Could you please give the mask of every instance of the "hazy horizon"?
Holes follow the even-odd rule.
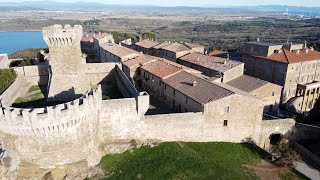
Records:
[[[297,6],[316,7],[320,7],[320,1],[316,0],[303,0],[305,1],[297,0],[282,0],[280,3],[279,0],[270,0],[266,2],[265,0],[239,0],[235,2],[232,0],[226,0],[222,1],[218,0],[202,0],[201,2],[194,0],[190,0],[186,2],[183,0],[175,0],[174,2],[170,0],[155,0],[151,1],[147,0],[134,0],[136,1],[128,0],[121,0],[123,1],[115,0],[106,0],[102,1],[94,0],[0,0],[0,2],[21,2],[36,1],[59,2],[63,3],[74,2],[97,2],[106,4],[129,5],[144,5],[167,6],[192,6],[205,7],[238,6],[245,6],[268,5],[280,5]]]

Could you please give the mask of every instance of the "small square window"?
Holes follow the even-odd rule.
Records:
[[[225,108],[225,113],[229,113],[230,109],[229,105],[228,107],[227,105]]]
[[[228,120],[224,120],[223,126],[227,127],[228,125]]]

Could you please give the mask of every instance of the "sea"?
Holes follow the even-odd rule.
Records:
[[[0,32],[0,54],[5,53],[10,54],[16,52],[17,50],[21,50],[29,48],[47,48],[47,46],[43,38],[42,32]]]

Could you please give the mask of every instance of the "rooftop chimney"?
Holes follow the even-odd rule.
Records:
[[[192,87],[196,87],[197,86],[197,82],[195,81],[192,82]]]
[[[101,35],[101,32],[99,32],[99,35]]]
[[[227,60],[231,59],[230,58],[230,56],[228,52],[227,54]]]
[[[258,43],[260,40],[258,37],[257,39]]]

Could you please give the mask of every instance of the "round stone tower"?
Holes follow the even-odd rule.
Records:
[[[54,26],[44,27],[43,30],[43,37],[49,48],[50,58],[51,72],[48,87],[48,99],[54,101],[68,101],[76,98],[87,92],[90,88],[90,84],[85,75],[83,68],[86,62],[84,57],[82,56],[80,42],[83,35],[83,31],[82,26],[78,25],[71,27],[70,25],[66,25],[63,27],[60,25],[52,25]]]

